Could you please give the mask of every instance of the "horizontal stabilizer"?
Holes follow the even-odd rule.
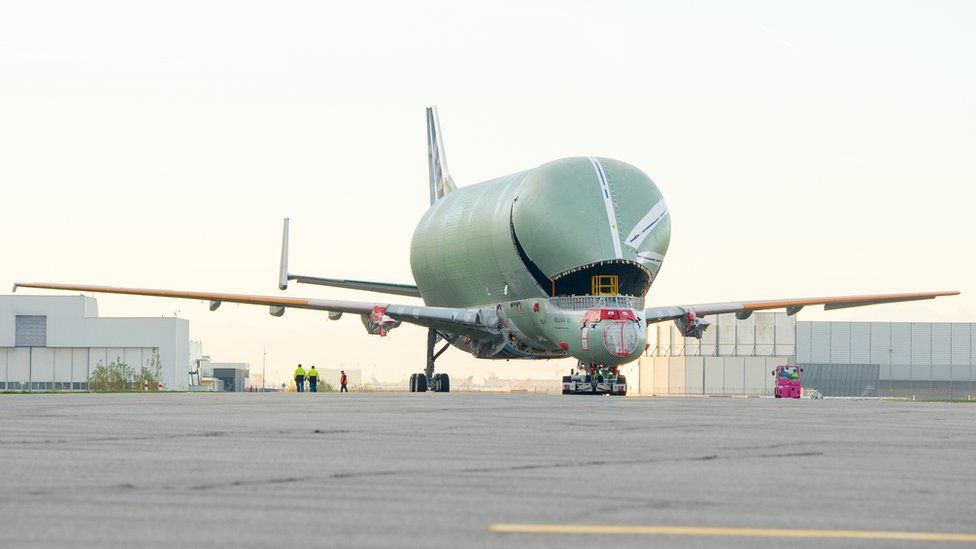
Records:
[[[302,283],[382,293],[413,297],[422,297],[416,285],[327,278],[289,274],[288,269],[289,227],[290,221],[286,217],[283,222],[282,243],[278,285],[281,290],[287,290],[288,282],[292,280]]]
[[[288,280],[294,280],[300,283],[310,284],[334,287],[390,294],[413,297],[422,297],[416,285],[379,282],[326,278],[298,275],[288,275]]]

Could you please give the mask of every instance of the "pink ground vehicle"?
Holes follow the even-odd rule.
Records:
[[[782,365],[777,367],[772,373],[775,377],[774,398],[800,398],[802,388],[800,376],[803,370],[799,366],[793,365]]]

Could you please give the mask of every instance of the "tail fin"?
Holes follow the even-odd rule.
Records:
[[[289,218],[284,218],[283,227],[280,264],[279,271],[279,280],[278,285],[280,290],[287,290],[289,278],[288,267],[289,230]]]
[[[426,111],[427,124],[429,183],[430,193],[430,203],[433,204],[450,192],[457,189],[449,173],[445,156],[436,106],[430,106]]]

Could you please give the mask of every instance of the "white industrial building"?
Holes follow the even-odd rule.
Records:
[[[817,389],[829,396],[875,396],[926,399],[976,399],[976,323],[966,323],[799,321],[781,312],[758,312],[743,321],[731,314],[708,317],[713,322],[702,339],[684,338],[674,323],[662,323],[649,326],[647,351],[640,361],[624,368],[631,394],[664,395],[771,395],[774,381],[771,372],[777,365],[791,363],[804,367],[804,386]]]
[[[121,361],[138,371],[158,358],[164,390],[186,390],[188,382],[189,342],[189,324],[187,320],[173,317],[145,318],[99,318],[96,299],[85,296],[48,296],[8,295],[0,297],[0,390],[87,390],[90,373],[98,366]]]

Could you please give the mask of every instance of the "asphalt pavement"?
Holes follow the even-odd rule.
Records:
[[[846,547],[959,546],[976,542],[976,404],[845,400],[789,400],[722,398],[576,397],[472,393],[353,393],[343,394],[78,394],[0,395],[0,546],[123,546],[546,547],[614,545],[669,547]]]

